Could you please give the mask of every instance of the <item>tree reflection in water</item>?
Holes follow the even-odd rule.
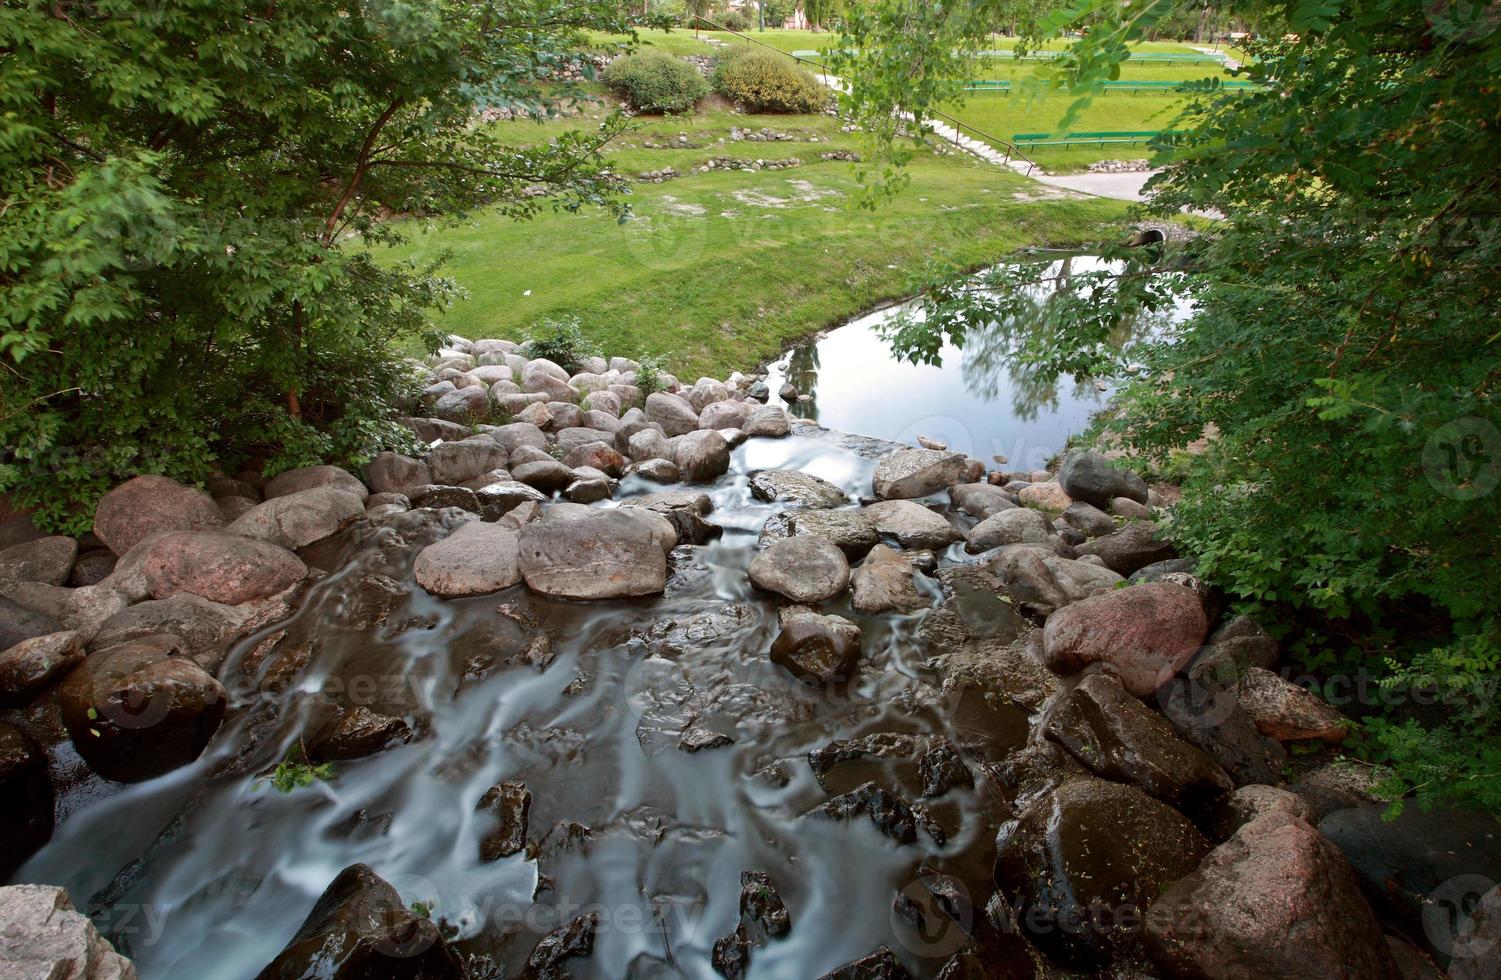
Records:
[[[801,400],[788,406],[794,415],[816,421],[818,417],[817,388],[820,360],[818,341],[814,339],[789,351],[785,379],[795,386],[800,393],[809,397],[805,402]]]

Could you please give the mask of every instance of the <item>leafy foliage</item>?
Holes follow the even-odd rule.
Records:
[[[620,118],[532,149],[507,148],[474,122],[475,104],[507,104],[545,115],[554,101],[579,95],[567,85],[541,89],[536,81],[589,45],[585,29],[627,30],[613,2],[383,0],[379,2],[200,0],[12,1],[0,9],[0,318],[0,445],[7,447],[0,488],[50,528],[86,529],[96,495],[126,476],[147,471],[192,480],[253,455],[273,470],[326,459],[353,463],[405,437],[384,418],[408,382],[390,347],[393,337],[425,333],[430,312],[451,303],[457,291],[429,266],[376,263],[370,248],[397,240],[400,229],[382,218],[401,211],[451,220],[482,204],[522,219],[545,207],[621,206],[597,151],[624,125]]]
[[[617,58],[606,69],[602,77],[609,88],[640,112],[680,113],[690,111],[700,99],[709,94],[709,86],[697,68],[685,60],[662,52],[646,51]]]
[[[1194,86],[1182,119],[1167,128],[1186,130],[1144,211],[1170,221],[1186,208],[1224,215],[1203,237],[1169,251],[1119,249],[1115,270],[1073,278],[1042,343],[1017,342],[1016,356],[1043,370],[1065,373],[1138,372],[1094,437],[1135,450],[1143,465],[1181,467],[1186,499],[1174,509],[1171,534],[1205,575],[1288,631],[1287,647],[1326,675],[1363,667],[1378,672],[1385,690],[1431,687],[1443,695],[1437,707],[1368,705],[1369,753],[1396,766],[1389,789],[1427,806],[1442,800],[1501,808],[1501,736],[1494,697],[1501,677],[1501,605],[1491,572],[1501,525],[1501,408],[1496,397],[1501,337],[1501,176],[1494,164],[1501,147],[1493,82],[1501,68],[1501,31],[1482,5],[1447,5],[1448,21],[1417,1],[1336,0],[1325,3],[1247,3],[1233,9],[1265,20],[1277,40],[1257,45],[1244,76],[1266,88],[1229,95],[1212,78]],[[857,114],[924,113],[986,4],[948,4],[932,35],[909,30],[890,49],[848,56]],[[1123,6],[1087,0],[1045,22],[1055,33],[1090,18],[1094,29],[1040,74],[1039,83],[1074,93],[1082,105],[1177,8],[1166,0]],[[909,323],[894,339],[919,359],[986,319],[1012,316],[1043,272],[1017,269],[970,290],[951,280],[929,288],[927,327]],[[1198,312],[1173,336],[1147,335],[1117,351],[1111,336],[1143,309],[1159,305],[1191,288]],[[853,41],[894,17],[905,5],[886,2],[858,15]],[[874,175],[874,199],[900,185],[899,169]],[[887,130],[888,160],[900,164],[899,136]],[[1182,450],[1207,434],[1201,453]]]
[[[712,84],[716,91],[748,112],[772,112],[809,113],[821,111],[830,104],[831,93],[809,73],[780,53],[747,47],[734,48],[718,59],[712,74]]]
[[[644,398],[654,393],[664,391],[667,387],[664,375],[668,373],[665,359],[660,355],[650,355],[644,354],[638,358],[639,367],[636,373],[635,383]]]
[[[579,318],[575,316],[544,318],[530,332],[525,347],[528,356],[534,358],[544,358],[552,361],[572,374],[582,370],[581,362],[586,358],[600,356],[601,351],[598,345],[586,336]]]
[[[328,762],[314,764],[308,758],[300,742],[297,747],[289,752],[268,775],[262,776],[259,785],[270,785],[280,793],[289,794],[300,788],[310,786],[317,782],[331,781],[336,775],[334,764]]]

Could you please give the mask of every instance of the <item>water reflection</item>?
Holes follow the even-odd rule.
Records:
[[[1053,290],[1033,296],[1034,314],[971,327],[961,347],[945,343],[936,366],[900,360],[882,333],[900,314],[922,315],[907,303],[876,311],[796,347],[770,368],[769,386],[774,398],[784,382],[791,381],[804,397],[787,407],[795,414],[834,428],[910,443],[919,435],[945,440],[951,448],[985,459],[1003,455],[1014,469],[1036,469],[1065,447],[1068,437],[1085,429],[1091,415],[1103,406],[1113,385],[1110,379],[1075,379],[1016,361],[1018,349],[1062,343],[1055,314],[1060,306],[1077,300],[1065,287],[1073,276],[1107,267],[1097,258],[1072,255],[1051,264],[1048,275],[1056,278]],[[1106,344],[1114,350],[1165,329],[1189,314],[1187,302],[1173,309],[1117,325]]]

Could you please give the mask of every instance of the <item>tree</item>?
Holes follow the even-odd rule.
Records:
[[[613,1],[580,0],[276,0],[6,0],[0,11],[0,316],[0,443],[8,447],[0,487],[47,525],[75,530],[88,526],[92,499],[124,476],[153,471],[191,480],[250,455],[274,470],[327,457],[352,461],[397,437],[385,407],[410,384],[391,342],[430,331],[428,313],[453,298],[453,286],[426,269],[377,263],[372,250],[402,234],[394,213],[451,220],[482,204],[524,219],[543,207],[621,206],[597,150],[621,128],[620,120],[528,150],[502,146],[476,119],[476,105],[504,105],[545,114],[577,86],[539,87],[537,80],[584,48],[586,28],[627,29]]]
[[[1228,93],[1212,79],[1186,86],[1191,103],[1168,129],[1189,131],[1173,145],[1157,147],[1166,170],[1152,181],[1144,215],[1174,221],[1183,209],[1213,210],[1224,217],[1186,247],[1116,251],[1122,267],[1073,279],[1074,293],[1056,308],[1044,341],[1015,336],[1015,356],[1058,373],[1115,373],[1128,362],[1141,369],[1095,434],[1183,478],[1186,501],[1174,510],[1170,533],[1208,578],[1286,633],[1286,650],[1327,680],[1372,671],[1384,685],[1373,703],[1347,705],[1373,737],[1358,746],[1399,773],[1388,788],[1397,798],[1477,804],[1501,811],[1501,735],[1494,698],[1501,671],[1501,607],[1492,572],[1501,537],[1501,410],[1497,391],[1501,338],[1501,111],[1493,90],[1501,65],[1501,21],[1484,5],[1388,0],[1230,4],[1227,13],[1260,21],[1277,40],[1257,46],[1243,75],[1264,88]],[[839,72],[853,83],[846,106],[872,128],[898,174],[905,142],[892,111],[924,115],[955,92],[949,66],[979,39],[988,3],[948,3],[940,10],[888,0],[849,18]],[[1094,29],[1042,72],[1044,82],[1087,100],[1095,83],[1116,76],[1132,48],[1179,8],[1164,0],[1126,6],[1090,0],[1044,25],[1056,33],[1090,20]],[[1039,273],[1025,269],[1000,272],[974,290],[939,281],[928,291],[928,324],[906,323],[894,335],[900,348],[919,359],[981,324],[1014,314]],[[1191,290],[1199,312],[1175,334],[1116,351],[1105,340],[1124,317]],[[1182,453],[1211,426],[1219,432],[1200,455]],[[901,185],[888,177],[872,187],[871,204]],[[1413,704],[1425,689],[1438,694],[1438,705]]]

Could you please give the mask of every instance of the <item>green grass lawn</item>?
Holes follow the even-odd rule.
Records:
[[[460,228],[429,228],[410,222],[411,242],[392,251],[393,257],[427,259],[449,252],[446,270],[470,295],[444,316],[444,326],[463,335],[519,338],[544,315],[577,314],[605,350],[623,354],[663,353],[675,372],[690,379],[748,369],[778,354],[788,342],[910,291],[914,276],[930,258],[971,268],[996,261],[1026,245],[1078,245],[1116,234],[1109,226],[1124,215],[1123,203],[1087,198],[1048,199],[1045,188],[964,155],[922,155],[910,166],[911,184],[896,200],[872,212],[850,208],[859,186],[851,163],[819,160],[822,151],[860,148],[857,139],[839,132],[839,120],[823,116],[756,116],[711,111],[697,116],[646,121],[610,152],[621,174],[673,166],[685,171],[710,156],[805,160],[802,166],[784,170],[709,172],[659,184],[637,183],[632,198],[634,218],[621,225],[603,213],[546,213],[522,224],[484,213]],[[508,123],[521,143],[544,139],[557,129],[590,124],[588,118],[544,123]],[[798,142],[729,142],[730,127],[771,128],[799,135]],[[691,149],[652,149],[642,144],[667,142],[681,133],[702,146]]]

